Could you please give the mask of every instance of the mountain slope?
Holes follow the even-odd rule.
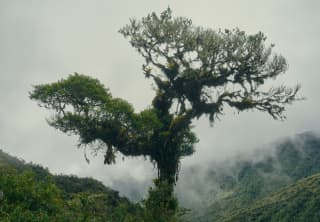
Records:
[[[294,183],[298,180],[320,172],[320,138],[311,133],[304,133],[293,138],[282,141],[272,152],[260,154],[262,153],[255,154],[253,157],[248,157],[247,160],[240,159],[229,164],[222,164],[209,170],[206,175],[206,186],[211,188],[207,194],[207,205],[203,211],[199,211],[198,216],[195,211],[191,217],[190,221],[220,221],[226,218],[242,209],[251,207],[253,203],[289,185]]]
[[[310,132],[298,135],[294,138],[282,141],[272,152],[259,154],[246,158],[239,158],[210,168],[205,174],[199,173],[197,167],[182,179],[189,178],[195,181],[199,190],[205,187],[205,194],[201,196],[206,202],[207,206],[202,205],[184,217],[189,221],[205,222],[214,221],[250,221],[245,218],[248,218],[252,221],[307,221],[316,221],[317,212],[320,212],[319,199],[320,161],[320,138]],[[91,178],[79,178],[75,176],[53,175],[46,169],[38,165],[26,163],[19,159],[0,151],[0,221],[107,221],[117,222],[150,221],[145,217],[146,213],[140,205],[131,203],[128,199],[119,196],[118,192],[106,187],[100,182]],[[186,197],[188,192],[183,192]],[[180,203],[184,203],[183,199]]]
[[[12,168],[20,172],[28,170],[33,172],[36,179],[42,180],[43,178],[50,177],[52,181],[58,187],[62,190],[67,193],[77,193],[81,192],[94,193],[102,192],[111,193],[118,195],[118,192],[109,188],[105,186],[99,181],[92,178],[80,178],[74,175],[52,175],[49,170],[39,165],[31,163],[27,163],[23,160],[12,156],[8,154],[1,150],[0,151],[0,167],[7,167]]]
[[[297,222],[304,221],[313,222],[318,222],[320,218],[320,174],[316,174],[301,180],[267,197],[256,202],[254,205],[247,209],[243,209],[223,220],[225,222],[248,222],[252,221],[259,222],[265,221],[276,222]]]
[[[81,221],[100,221],[113,222],[132,221],[139,220],[142,213],[142,209],[139,205],[130,203],[128,199],[119,196],[118,192],[110,189],[106,187],[100,182],[91,178],[79,178],[75,176],[57,175],[50,174],[48,170],[38,165],[32,164],[26,164],[25,162],[0,151],[0,221],[30,222],[37,221],[62,221],[66,222]]]

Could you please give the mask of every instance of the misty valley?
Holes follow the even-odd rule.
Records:
[[[307,132],[277,142],[264,149],[260,149],[250,153],[244,153],[232,159],[217,163],[212,163],[205,168],[198,166],[188,167],[182,171],[181,181],[177,186],[176,194],[182,207],[186,208],[180,220],[189,222],[208,221],[287,221],[319,221],[320,215],[320,136],[314,133]],[[93,178],[80,178],[76,176],[60,175],[53,175],[45,168],[36,164],[26,162],[1,151],[0,156],[0,186],[1,190],[0,215],[1,221],[108,221],[112,222],[137,221],[144,221],[145,212],[141,205],[140,201],[129,200],[138,198],[121,196],[118,191],[109,188]]]

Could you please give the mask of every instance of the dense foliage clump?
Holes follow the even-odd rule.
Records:
[[[129,202],[126,198],[120,197],[117,192],[106,187],[100,182],[90,178],[79,178],[75,176],[55,175],[50,174],[49,171],[38,165],[28,164],[1,151],[0,154],[0,221],[9,222],[13,221],[18,222],[45,222],[50,221],[54,222],[59,221],[71,222],[78,221],[124,222],[145,221],[145,213],[141,205]]]

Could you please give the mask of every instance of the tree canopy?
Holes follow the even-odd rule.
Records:
[[[41,106],[56,111],[49,121],[50,125],[66,133],[78,135],[81,145],[90,145],[94,151],[105,150],[105,164],[115,163],[115,153],[119,152],[126,156],[138,156],[142,155],[149,158],[157,167],[159,180],[172,185],[177,181],[181,157],[194,153],[194,145],[198,140],[192,130],[192,120],[208,115],[211,124],[224,113],[224,109],[228,106],[238,111],[255,110],[265,112],[275,119],[284,119],[285,105],[289,104],[298,99],[297,94],[299,86],[289,87],[285,86],[271,87],[267,90],[263,89],[267,80],[274,79],[287,70],[287,63],[284,57],[272,52],[274,45],[266,45],[266,35],[260,32],[256,34],[249,35],[239,29],[227,30],[214,30],[193,25],[191,20],[183,17],[173,17],[170,7],[159,15],[152,13],[140,20],[131,19],[129,24],[118,30],[123,35],[145,60],[142,69],[146,78],[153,80],[156,94],[150,106],[141,112],[135,112],[131,104],[122,99],[113,98],[108,89],[96,79],[76,73],[55,83],[36,85],[30,94],[30,98],[38,101]]]
[[[121,34],[128,38],[131,44],[145,59],[143,67],[145,76],[154,80],[159,93],[168,98],[170,104],[177,103],[176,115],[189,115],[189,119],[208,114],[211,121],[223,114],[223,109],[227,105],[241,111],[249,109],[254,109],[265,111],[275,119],[284,119],[285,105],[295,100],[299,86],[289,88],[284,86],[272,87],[267,92],[260,89],[266,80],[275,78],[286,71],[287,65],[285,58],[272,52],[273,45],[265,45],[266,38],[264,34],[260,32],[251,36],[238,29],[218,31],[193,25],[191,20],[183,17],[173,18],[169,8],[159,16],[155,12],[140,20],[132,19],[129,24],[120,30]]]

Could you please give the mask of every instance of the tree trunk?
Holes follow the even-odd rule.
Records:
[[[157,165],[158,169],[158,179],[162,182],[164,182],[173,187],[175,185],[177,177],[178,162],[173,160],[171,161],[166,161],[162,163],[158,163]]]

